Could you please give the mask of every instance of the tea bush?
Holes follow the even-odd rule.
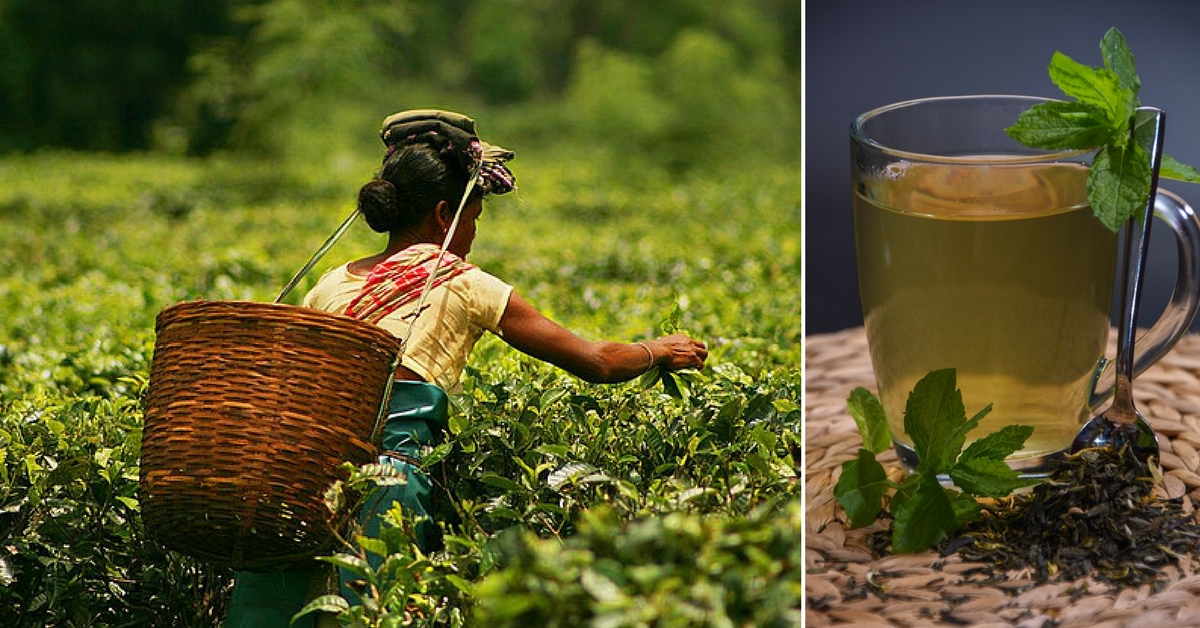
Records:
[[[407,544],[403,512],[376,539],[362,538],[344,548],[343,561],[378,554],[391,561],[370,572],[390,601],[370,612],[388,625],[792,626],[799,622],[800,261],[799,184],[791,169],[782,167],[708,180],[642,172],[617,182],[550,156],[519,161],[520,192],[488,202],[471,259],[513,284],[544,312],[587,337],[633,340],[679,327],[709,342],[712,357],[704,371],[610,386],[588,385],[487,337],[477,348],[453,407],[450,437],[428,455],[447,547],[426,557]],[[152,357],[154,316],[171,303],[195,298],[268,301],[350,209],[357,178],[336,172],[281,171],[266,162],[41,153],[0,161],[0,449],[0,613],[6,626],[218,626],[225,612],[231,573],[158,548],[140,526],[137,493],[141,408]],[[287,300],[294,303],[322,269],[382,246],[380,237],[357,226]],[[367,606],[325,601],[369,622]]]

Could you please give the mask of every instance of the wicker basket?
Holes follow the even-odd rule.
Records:
[[[145,409],[140,482],[141,515],[149,533],[167,547],[204,560],[241,569],[272,569],[305,560],[331,548],[335,539],[323,496],[344,461],[362,464],[374,459],[372,438],[399,351],[399,341],[381,328],[345,317],[289,305],[243,302],[195,301],[166,308],[157,318],[156,342]]]

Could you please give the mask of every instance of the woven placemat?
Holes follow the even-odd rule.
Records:
[[[1177,567],[1167,567],[1159,584],[1124,588],[1089,579],[1038,584],[1027,573],[1009,572],[1006,581],[996,584],[989,568],[932,552],[874,558],[868,548],[868,534],[885,527],[881,522],[865,529],[847,530],[844,514],[832,496],[842,462],[852,457],[862,443],[844,403],[849,392],[860,385],[876,391],[863,328],[806,337],[805,447],[806,625],[812,627],[839,625],[871,626],[957,626],[1042,628],[1057,627],[1200,627],[1200,559],[1186,555]],[[1158,490],[1170,497],[1188,495],[1193,506],[1200,501],[1200,335],[1186,335],[1169,355],[1136,379],[1135,394],[1138,407],[1160,435],[1164,480]],[[878,457],[895,480],[902,476],[897,457],[890,451]]]

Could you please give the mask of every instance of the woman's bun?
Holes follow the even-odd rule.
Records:
[[[399,207],[397,191],[394,185],[389,181],[376,178],[363,185],[358,194],[358,209],[363,215],[371,229],[380,233],[388,233],[396,227],[399,221]]]

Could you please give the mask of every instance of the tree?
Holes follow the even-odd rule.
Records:
[[[173,95],[187,83],[186,61],[196,40],[227,27],[227,6],[223,0],[201,3],[184,0],[72,0],[61,2],[42,2],[38,0],[8,0],[0,4],[0,112],[0,149],[27,149],[46,144],[79,149],[122,150],[147,147],[154,121],[171,107]]]

